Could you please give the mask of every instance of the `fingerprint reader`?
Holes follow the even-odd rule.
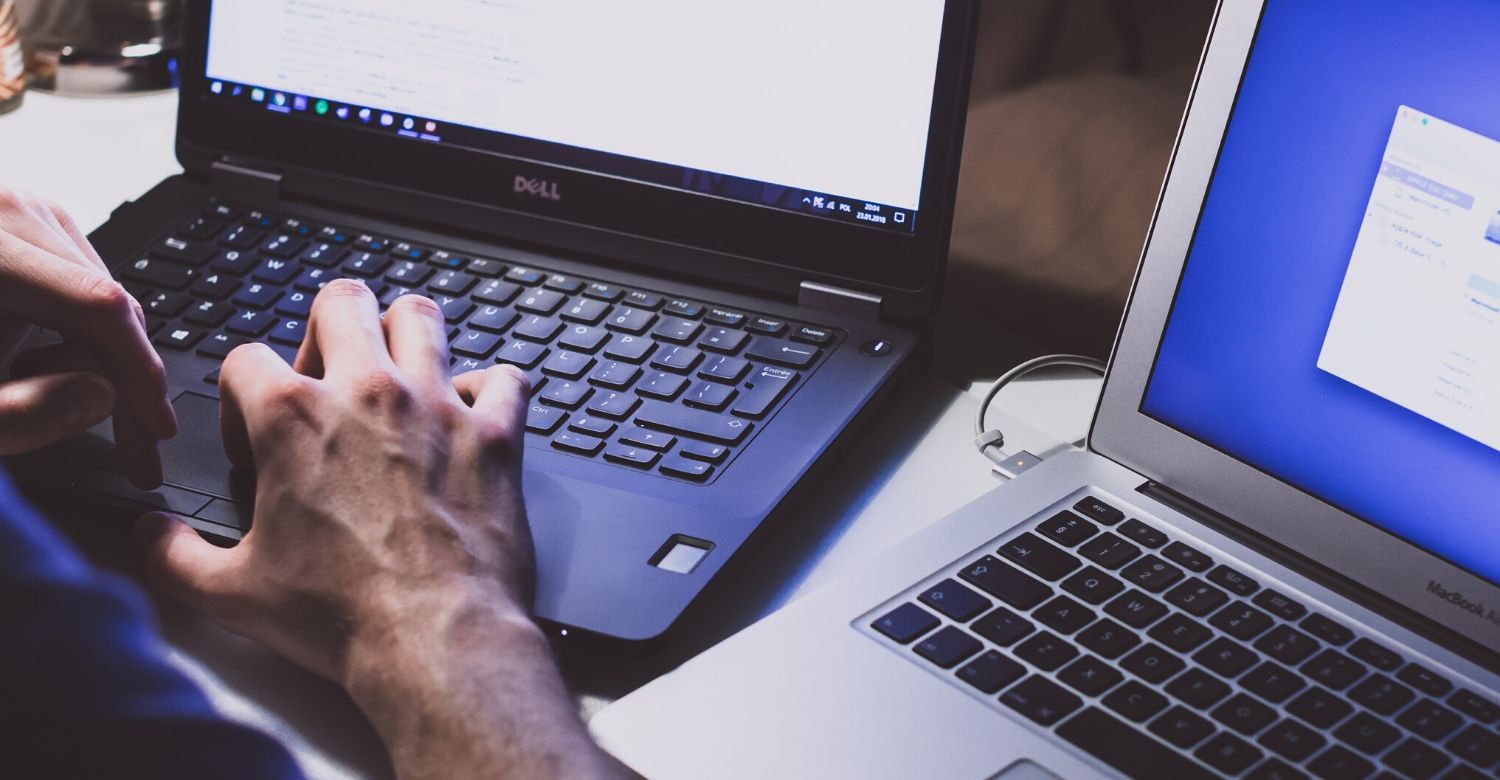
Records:
[[[678,574],[687,575],[695,571],[711,551],[713,547],[712,543],[686,537],[678,536],[670,540],[652,559],[652,565],[662,570]]]

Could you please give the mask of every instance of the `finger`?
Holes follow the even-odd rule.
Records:
[[[115,390],[103,377],[91,374],[74,373],[49,375],[16,380],[0,386],[0,457],[36,450],[88,429],[108,418],[115,403]]]
[[[0,192],[0,229],[46,252],[72,263],[102,272],[106,270],[102,263],[95,265],[87,255],[80,253],[79,249],[57,217],[50,204],[29,193],[14,191]]]
[[[328,284],[315,299],[310,314],[307,334],[294,365],[298,373],[313,377],[356,376],[378,369],[393,370],[380,318],[379,306],[374,294],[361,280],[339,279]]]
[[[288,384],[310,381],[296,372],[279,356],[265,344],[253,343],[236,348],[224,361],[220,374],[220,411],[221,435],[226,453],[232,464],[240,468],[253,469],[255,465],[254,444],[262,427],[262,415],[278,401],[271,394]]]
[[[524,372],[514,366],[500,365],[480,371],[469,372],[460,376],[456,381],[460,394],[471,406],[475,414],[495,424],[501,436],[511,441],[519,442],[523,435],[530,393],[530,383]]]
[[[72,241],[79,251],[80,255],[101,271],[108,273],[108,268],[104,261],[76,221],[74,217],[56,202],[44,199],[43,204],[52,214],[64,232]]]
[[[116,447],[116,456],[121,472],[136,486],[145,490],[153,490],[162,484],[165,476],[157,439],[143,424],[139,418],[130,414],[119,414],[117,401],[117,411],[113,420],[113,428]]]
[[[150,513],[138,519],[135,528],[137,540],[145,552],[147,578],[155,587],[192,608],[216,618],[222,618],[226,607],[236,599],[239,581],[238,573],[243,546],[231,550],[217,547],[206,541],[180,519],[164,513]]]
[[[145,428],[157,439],[171,438],[176,432],[175,415],[167,399],[168,386],[164,366],[149,342],[138,305],[115,281],[90,269],[69,263],[0,231],[0,310],[11,316],[64,333],[87,345],[103,365],[128,409],[142,418]]]
[[[447,325],[441,309],[430,299],[414,294],[397,299],[389,308],[383,320],[385,336],[391,358],[400,371],[419,385],[445,393],[455,393],[449,371],[449,350],[447,340]]]

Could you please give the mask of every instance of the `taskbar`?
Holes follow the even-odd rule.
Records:
[[[413,116],[374,107],[350,105],[336,101],[221,80],[209,80],[210,98],[239,102],[271,112],[348,125],[421,142],[446,145],[525,158],[679,189],[903,234],[915,234],[917,211],[888,205],[596,151]]]

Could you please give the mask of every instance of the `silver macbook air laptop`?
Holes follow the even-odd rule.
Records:
[[[608,749],[647,777],[791,777],[1474,778],[1500,773],[1500,249],[1490,226],[1500,208],[1500,102],[1495,101],[1500,4],[1484,0],[1326,2],[1230,0],[1219,9],[1086,452],[1053,458],[871,562],[867,568],[789,607],[601,713],[592,726]]]

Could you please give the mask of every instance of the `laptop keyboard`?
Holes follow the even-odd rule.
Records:
[[[1096,497],[1087,497],[990,550],[983,550],[859,621],[868,634],[963,688],[1036,723],[1131,778],[1247,777],[1262,780],[1286,778],[1494,778],[1500,770],[1500,707],[1493,698],[1464,687],[1439,670],[1424,666],[1330,615],[1318,612],[1171,535],[1149,520],[1133,519]]]
[[[526,426],[532,445],[691,483],[707,483],[721,471],[845,337],[833,328],[787,321],[727,307],[421,246],[393,237],[369,235],[213,201],[119,271],[123,283],[146,309],[154,344],[165,350],[191,352],[220,362],[238,345],[261,340],[291,363],[303,339],[313,297],[327,283],[345,276],[365,280],[385,307],[407,293],[426,294],[439,304],[448,320],[454,375],[505,362],[527,371],[534,388]],[[217,368],[202,379],[217,385]]]

